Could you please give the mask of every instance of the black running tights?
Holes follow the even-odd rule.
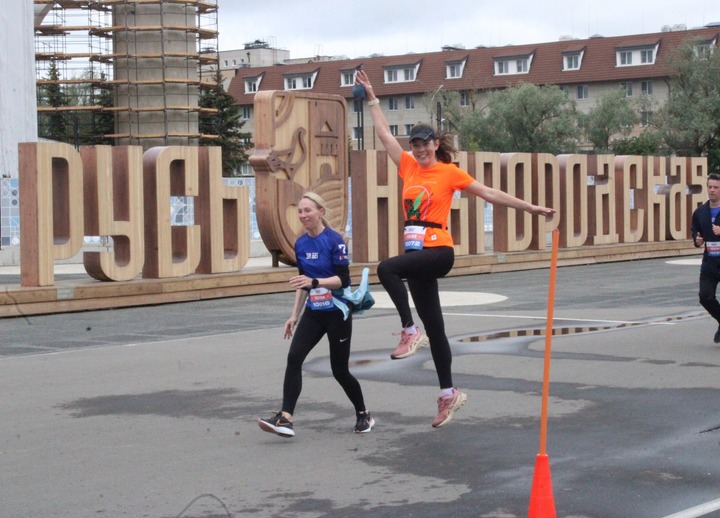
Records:
[[[349,360],[351,344],[352,326],[352,314],[348,315],[347,320],[343,320],[343,312],[339,309],[332,311],[315,311],[305,308],[293,336],[288,354],[283,389],[283,400],[282,411],[294,414],[296,404],[302,389],[302,366],[306,358],[313,348],[317,345],[324,335],[328,336],[332,374],[343,389],[355,408],[356,413],[362,412],[366,410],[362,391],[359,383],[349,370]]]
[[[439,291],[437,279],[443,277],[451,270],[454,263],[454,251],[452,247],[433,247],[410,252],[381,261],[377,269],[378,277],[397,309],[403,328],[414,324],[406,288],[402,279],[407,279],[408,287],[412,296],[418,316],[423,323],[425,332],[429,338],[431,350],[441,389],[453,387],[451,367],[452,355],[445,331],[444,320],[439,298]]]

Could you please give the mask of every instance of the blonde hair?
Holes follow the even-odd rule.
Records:
[[[324,226],[331,228],[330,220],[328,219],[332,211],[328,208],[326,203],[324,199],[318,194],[314,192],[311,191],[304,193],[301,199],[305,198],[313,202],[319,210],[325,211],[321,219]]]

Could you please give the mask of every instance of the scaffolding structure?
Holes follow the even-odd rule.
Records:
[[[199,133],[199,114],[212,111],[198,106],[201,89],[215,87],[215,72],[219,63],[217,40],[217,0],[34,0],[36,7],[35,41],[39,115],[49,124],[53,115],[64,114],[65,142],[87,141],[90,134],[98,142],[139,145],[146,149],[158,145],[196,145],[200,137],[213,138]]]

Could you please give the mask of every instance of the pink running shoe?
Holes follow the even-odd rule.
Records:
[[[399,344],[391,354],[391,359],[403,359],[411,356],[415,354],[419,348],[423,347],[429,344],[429,338],[417,327],[417,332],[413,334],[407,332],[403,329],[401,332],[401,339]]]
[[[467,395],[454,387],[452,396],[438,398],[438,413],[432,423],[433,427],[437,428],[441,427],[449,422],[453,419],[454,412],[466,403],[467,399]]]

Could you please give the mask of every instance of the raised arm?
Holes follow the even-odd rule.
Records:
[[[371,115],[376,133],[392,161],[398,166],[399,165],[403,149],[391,132],[389,125],[380,107],[379,101],[375,95],[371,84],[367,75],[363,69],[356,72],[356,83],[364,86],[367,97],[369,110]]]
[[[515,197],[500,190],[489,187],[477,181],[473,181],[464,191],[479,197],[491,203],[510,207],[528,212],[535,215],[542,215],[550,218],[556,211],[556,209],[534,205],[524,200]]]

